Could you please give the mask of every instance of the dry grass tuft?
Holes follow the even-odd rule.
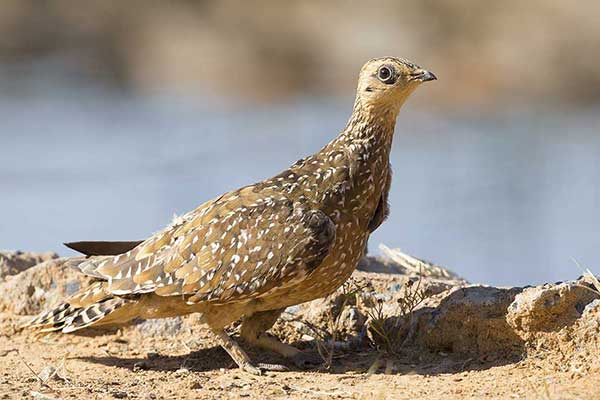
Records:
[[[391,307],[387,307],[384,299],[380,297],[372,299],[373,301],[366,307],[369,320],[369,329],[371,333],[371,340],[378,350],[387,355],[392,355],[397,354],[404,344],[409,338],[409,328],[412,323],[412,318],[414,310],[427,298],[426,294],[422,287],[422,276],[417,280],[407,279],[401,289],[400,294],[395,300],[395,304]],[[386,308],[393,310],[393,315],[385,311]]]
[[[340,347],[344,347],[344,343],[339,341],[342,335],[342,327],[343,323],[342,318],[344,309],[349,305],[357,304],[364,288],[359,282],[351,278],[336,292],[328,297],[326,300],[332,306],[327,308],[327,317],[325,329],[320,329],[314,326],[310,326],[311,330],[315,333],[315,337],[318,351],[324,362],[324,368],[329,370],[331,367],[336,348]]]
[[[324,362],[324,369],[330,369],[337,350],[350,348],[352,344],[348,340],[348,312],[344,313],[345,309],[360,310],[364,322],[362,339],[366,333],[371,345],[378,350],[378,357],[370,370],[386,364],[382,358],[398,355],[399,351],[410,341],[414,310],[429,296],[425,289],[424,277],[447,280],[462,280],[458,276],[445,268],[417,259],[398,250],[393,250],[382,245],[382,249],[387,259],[404,269],[406,277],[398,290],[393,292],[376,293],[371,284],[351,278],[337,291],[324,301],[327,305],[324,320],[318,324],[301,321],[308,329]],[[393,368],[388,359],[386,370]]]

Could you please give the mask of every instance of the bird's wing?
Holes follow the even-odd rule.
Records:
[[[247,298],[257,297],[273,288],[290,284],[300,279],[321,263],[327,254],[335,236],[335,225],[323,212],[309,209],[299,202],[294,202],[280,193],[250,186],[205,204],[180,219],[127,253],[112,257],[92,257],[78,267],[94,276],[100,275],[109,281],[109,290],[116,295],[152,292],[162,296],[187,295],[189,304],[206,300],[224,302]]]

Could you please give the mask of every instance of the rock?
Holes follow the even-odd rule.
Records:
[[[340,315],[339,319],[341,322],[341,329],[344,334],[352,337],[358,339],[364,337],[365,325],[367,318],[365,314],[356,306],[351,306],[343,309]]]
[[[65,377],[60,374],[59,370],[57,370],[54,366],[50,365],[49,365],[42,369],[42,370],[38,375],[38,376],[44,383],[48,383],[51,380],[66,382],[68,381]]]
[[[522,349],[523,341],[513,330],[506,320],[507,308],[513,301],[516,295],[521,292],[521,288],[504,289],[484,286],[471,286],[450,291],[440,302],[438,306],[433,308],[425,307],[418,310],[414,315],[415,327],[414,344],[433,351],[439,351],[472,354],[486,354],[492,352],[511,352]]]
[[[440,266],[428,261],[416,258],[405,253],[398,249],[392,249],[384,245],[380,245],[380,249],[385,256],[379,257],[366,256],[362,258],[357,267],[360,271],[395,274],[399,274],[413,277],[418,276],[429,278],[466,283],[466,281],[456,274],[447,268]]]
[[[418,284],[399,274],[370,273],[359,271],[352,276],[355,281],[354,288],[341,289],[328,299],[315,301],[290,308],[288,312],[293,315],[297,327],[302,325],[318,327],[318,332],[331,332],[331,320],[337,318],[338,340],[356,343],[367,334],[370,340],[380,348],[396,351],[403,346],[436,352],[457,353],[466,356],[498,356],[522,354],[530,337],[527,332],[547,332],[573,325],[583,315],[591,315],[589,325],[595,329],[600,300],[593,301],[598,297],[583,281],[579,281],[529,288],[500,288],[484,286],[465,286],[464,281],[457,281],[456,286],[437,294],[435,290],[428,291],[428,285],[433,278],[425,278]],[[314,330],[304,332],[314,337]],[[420,292],[424,300],[414,294]],[[414,308],[412,315],[407,313]]]
[[[589,343],[593,342],[597,344],[593,348],[597,350],[600,346],[600,298],[594,300],[586,306],[581,317],[576,324],[575,330],[582,342]],[[596,351],[595,353],[597,354],[600,361],[600,354]],[[600,371],[600,364],[599,362],[598,368]]]
[[[468,283],[445,268],[411,257],[397,250],[382,248],[388,257],[364,257],[350,280],[330,297],[287,308],[285,316],[300,335],[296,337],[301,340],[306,337],[317,337],[322,340],[331,340],[333,331],[332,326],[336,328],[336,339],[352,346],[362,343],[368,333],[371,340],[377,343],[381,338],[373,329],[372,318],[375,305],[379,306],[383,319],[380,326],[393,333],[394,337],[402,341],[408,330],[408,320],[405,316],[407,303],[404,298],[408,292],[418,291],[424,297],[429,297]],[[427,275],[419,279],[418,272],[422,272]],[[285,335],[290,337],[289,330]]]
[[[53,366],[46,366],[38,375],[39,378],[44,382],[45,382],[49,381],[51,377],[56,376],[54,375],[58,372],[57,371]]]
[[[574,321],[581,317],[587,305],[600,296],[591,290],[589,284],[582,280],[578,280],[555,284],[548,284],[524,289],[521,293],[517,295],[508,309],[507,321],[516,332],[524,339],[530,339],[539,332],[546,332],[557,331],[566,326],[572,325]]]
[[[9,337],[20,331],[20,327],[23,322],[22,318],[14,315],[10,313],[4,313],[0,312],[0,336],[4,336]],[[1,350],[0,352],[0,357],[3,355]]]
[[[385,290],[386,294],[399,291],[409,279],[415,282],[421,280],[420,284],[426,296],[431,296],[445,291],[455,287],[464,286],[469,283],[447,268],[435,264],[430,262],[413,257],[397,249],[391,249],[381,244],[380,249],[384,254],[384,257],[378,257],[366,256],[362,258],[354,275],[358,275],[361,271],[396,277]]]
[[[600,298],[597,298],[585,306],[582,315],[583,318],[590,318],[590,315],[595,315],[600,308]]]
[[[55,397],[42,393],[35,391],[31,391],[30,394],[33,399],[40,400],[57,400]]]
[[[357,267],[359,271],[380,273],[397,274],[406,274],[406,270],[402,267],[398,265],[390,260],[386,258],[381,257],[365,256],[360,261]]]
[[[539,355],[552,370],[569,373],[571,377],[582,377],[600,373],[600,325],[600,299],[597,298],[589,303],[584,309],[580,317],[556,331],[546,330],[523,332],[525,331],[517,331],[527,337],[527,346],[528,354]],[[556,324],[552,324],[553,328],[558,328]]]
[[[430,350],[484,355],[493,352],[503,352],[522,351],[526,342],[530,342],[538,334],[558,331],[565,327],[570,327],[584,315],[597,315],[594,300],[599,297],[584,280],[580,280],[556,284],[548,284],[536,287],[524,288],[499,288],[480,286],[473,286],[457,289],[441,294],[442,300],[436,305],[427,304],[414,313],[414,344]],[[597,319],[590,317],[591,325]]]
[[[8,312],[18,315],[34,315],[57,305],[66,297],[76,292],[83,286],[89,284],[90,278],[73,269],[65,267],[66,258],[58,258],[43,262],[12,276],[8,276],[4,282],[0,283],[0,312]]]
[[[175,371],[175,376],[177,377],[181,377],[189,374],[190,373],[189,369],[182,367]]]
[[[53,252],[39,253],[16,251],[0,251],[0,279],[10,275],[15,275],[33,266],[45,261],[58,258],[57,254]]]

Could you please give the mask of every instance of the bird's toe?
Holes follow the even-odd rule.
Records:
[[[266,371],[281,372],[289,371],[288,367],[284,365],[271,363],[258,363],[258,369],[259,367],[262,371]]]
[[[263,375],[265,371],[278,372],[282,372],[289,371],[289,368],[285,366],[280,364],[268,363],[257,363],[256,365],[250,364],[246,364],[241,368],[246,372],[251,373],[251,374],[259,376]]]
[[[241,368],[242,370],[251,374],[259,376],[262,375],[262,369],[249,363],[244,365]]]

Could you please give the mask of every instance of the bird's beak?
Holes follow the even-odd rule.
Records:
[[[411,74],[411,80],[416,80],[420,82],[425,82],[435,80],[437,80],[437,77],[431,72],[426,70],[420,69]]]

